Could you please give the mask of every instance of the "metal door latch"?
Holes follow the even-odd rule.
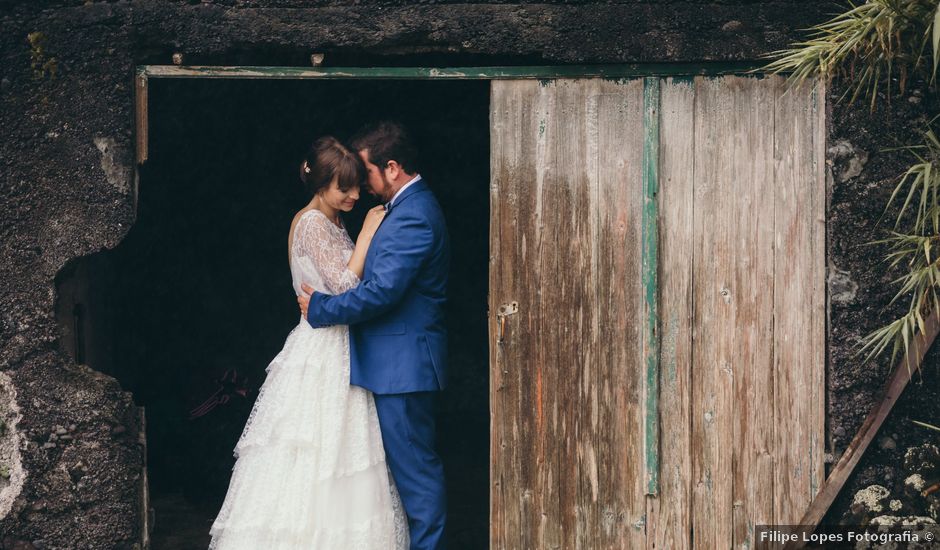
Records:
[[[501,345],[504,341],[506,318],[518,312],[518,302],[514,301],[510,303],[500,305],[497,312],[498,326],[498,332],[497,343]]]

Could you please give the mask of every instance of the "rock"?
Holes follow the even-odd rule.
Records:
[[[903,506],[903,505],[900,500],[894,499],[893,499],[889,501],[889,509],[892,511],[899,511]]]
[[[56,444],[53,442],[46,442],[48,443],[44,443],[42,446],[43,449],[51,449],[56,447]]]
[[[741,30],[744,26],[742,22],[737,20],[731,20],[724,24],[721,28],[722,31],[727,32],[733,32]]]
[[[4,77],[5,78],[0,79],[0,90],[4,93],[6,93],[11,87],[11,82],[8,78]]]
[[[830,294],[830,298],[832,302],[847,303],[854,301],[859,287],[857,283],[849,277],[849,272],[841,270],[830,264],[828,282]],[[833,430],[834,435],[841,437],[845,435],[845,430],[841,426]]]
[[[118,435],[122,434],[126,432],[126,427],[122,425],[118,425],[113,427],[111,431],[112,435]]]
[[[867,162],[869,154],[865,151],[856,147],[847,140],[838,140],[826,151],[835,165],[834,176],[838,183],[843,183],[860,175],[864,166]]]
[[[854,148],[852,144],[846,140],[838,140],[826,151],[833,160],[841,160],[852,155]]]
[[[63,435],[67,433],[67,429],[61,426],[58,426],[55,431],[56,436],[57,435]]]
[[[907,100],[912,104],[916,104],[914,105],[921,103],[921,98],[917,96],[911,96]]]
[[[919,492],[923,490],[925,486],[925,481],[921,475],[917,474],[912,474],[904,480],[905,485],[910,487],[916,491]]]
[[[853,501],[853,505],[859,505],[871,511],[879,512],[883,510],[882,501],[890,495],[888,489],[880,485],[870,485],[870,486],[857,492]]]
[[[87,474],[87,470],[84,467],[83,463],[79,462],[79,463],[69,469],[69,475],[73,483],[77,483]]]
[[[935,525],[936,523],[932,518],[921,516],[903,516],[881,515],[872,519],[870,523],[871,525],[891,527],[895,526],[912,527],[922,527],[926,525]]]
[[[940,449],[934,444],[927,443],[916,447],[907,448],[904,458],[904,465],[907,470],[915,473],[919,473],[927,477],[933,477],[940,472]]]
[[[843,437],[847,434],[843,426],[838,426],[833,429],[833,435],[837,437]],[[856,287],[857,289],[857,284]]]
[[[123,155],[123,149],[113,137],[97,137],[93,140],[95,145],[101,153],[101,168],[105,173],[107,181],[121,192],[126,194],[131,183],[131,175],[130,168],[121,162]]]
[[[890,437],[884,437],[879,440],[879,447],[884,450],[892,450],[897,448],[896,442]]]

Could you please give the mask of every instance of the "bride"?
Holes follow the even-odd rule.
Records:
[[[349,383],[350,363],[348,325],[313,328],[302,318],[286,339],[284,347],[266,368],[267,375],[234,452],[237,458],[222,508],[210,529],[210,550],[348,549],[384,550],[409,548],[408,524],[396,488],[387,468],[380,430],[372,393]],[[300,295],[304,282],[321,293],[338,294],[359,284],[369,244],[385,213],[382,205],[370,211],[354,246],[338,212],[351,210],[359,196],[359,184],[366,179],[365,168],[359,157],[333,137],[322,137],[314,143],[301,168],[301,178],[314,198],[293,219],[288,242],[293,288]]]

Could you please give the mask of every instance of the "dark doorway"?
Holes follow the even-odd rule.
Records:
[[[442,395],[438,417],[439,445],[448,478],[449,520],[447,537],[450,548],[484,548],[488,545],[489,463],[488,353],[486,320],[489,204],[489,83],[485,81],[424,81],[194,80],[150,79],[149,160],[140,170],[137,221],[120,247],[79,261],[60,276],[60,314],[64,345],[78,359],[115,376],[147,412],[148,466],[154,516],[153,549],[206,548],[209,528],[227,488],[234,460],[232,453],[268,365],[299,318],[287,263],[286,237],[293,214],[307,202],[298,179],[298,164],[308,144],[324,133],[346,138],[366,120],[395,117],[410,127],[422,152],[421,174],[429,181],[445,212],[454,250],[448,311],[451,385]],[[238,372],[234,383],[223,382],[227,401],[190,420],[190,412],[215,393],[225,372]],[[375,203],[367,196],[346,219],[355,239],[365,211]]]

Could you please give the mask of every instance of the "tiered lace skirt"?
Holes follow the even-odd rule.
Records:
[[[366,389],[349,385],[349,353],[348,326],[314,329],[303,319],[286,340],[285,346],[266,369],[267,375],[234,452],[237,458],[223,505],[210,530],[210,550],[289,550],[302,549],[383,550],[408,548],[407,522],[397,492],[388,472],[373,397]]]

